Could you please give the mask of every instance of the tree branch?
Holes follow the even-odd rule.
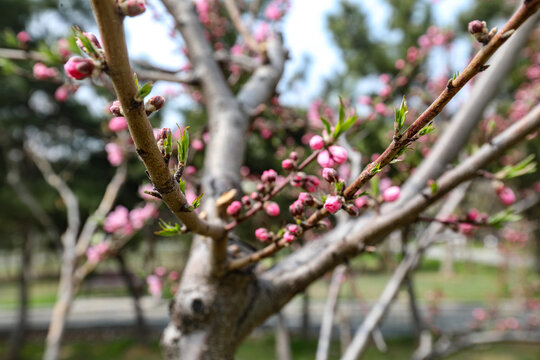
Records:
[[[524,139],[529,134],[540,128],[540,105],[537,105],[530,113],[494,138],[492,142],[484,145],[473,155],[464,161],[458,166],[442,175],[437,181],[439,187],[437,193],[432,194],[430,189],[426,188],[401,207],[371,218],[369,222],[359,222],[360,228],[354,224],[344,226],[340,233],[333,233],[329,236],[324,236],[292,254],[277,265],[261,275],[263,280],[272,282],[275,287],[276,301],[281,304],[286,302],[296,293],[302,290],[313,281],[341,262],[362,252],[366,246],[375,245],[385,236],[394,230],[413,222],[421,212],[461,183],[474,177],[478,169],[483,167],[497,158],[507,150]]]
[[[105,52],[107,68],[106,70],[112,81],[119,100],[122,106],[133,139],[138,153],[148,171],[150,179],[161,195],[163,200],[174,214],[193,232],[217,239],[223,238],[225,234],[222,226],[211,224],[199,218],[195,212],[184,212],[185,207],[189,205],[170,173],[169,169],[157,147],[153,132],[144,110],[144,104],[135,101],[137,91],[129,61],[125,40],[122,18],[116,10],[115,2],[111,0],[92,0],[91,2],[100,31]]]
[[[402,187],[401,196],[395,206],[399,206],[424,187],[428,180],[438,177],[445,169],[447,165],[454,160],[469,138],[470,134],[482,118],[483,111],[499,90],[519,55],[521,50],[527,41],[532,30],[536,28],[537,21],[540,17],[540,13],[536,13],[524,23],[492,59],[489,70],[479,75],[471,89],[471,93],[466,101],[454,117],[431,149],[428,156],[408,179]]]

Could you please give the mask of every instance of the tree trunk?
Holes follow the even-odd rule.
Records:
[[[282,312],[278,312],[276,315],[276,329],[275,333],[276,347],[276,351],[277,359],[282,360],[291,360],[292,358],[289,333],[287,327],[286,320]]]
[[[19,278],[19,312],[17,325],[11,334],[8,351],[7,349],[6,359],[11,360],[21,359],[20,353],[24,345],[28,322],[28,290],[31,276],[32,246],[36,241],[34,232],[31,230],[23,236],[21,246],[21,260]]]
[[[56,360],[59,358],[61,345],[67,319],[70,309],[74,299],[74,292],[73,275],[75,264],[75,258],[68,252],[63,252],[60,279],[57,295],[57,299],[54,306],[48,331],[46,341],[45,351],[43,359],[46,360]]]
[[[141,287],[136,284],[133,274],[128,269],[123,256],[119,253],[116,257],[120,270],[121,275],[125,283],[129,293],[132,299],[136,317],[136,326],[137,336],[141,342],[147,342],[147,328],[143,310],[141,306],[140,300],[141,292]]]

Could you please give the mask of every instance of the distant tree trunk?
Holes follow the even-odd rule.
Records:
[[[275,331],[276,347],[276,351],[277,359],[282,360],[291,360],[292,358],[290,343],[290,338],[289,333],[287,327],[286,320],[282,312],[278,312],[276,316],[277,318],[276,326]]]
[[[116,257],[120,270],[121,275],[125,282],[128,290],[133,301],[134,308],[136,317],[136,328],[138,337],[141,342],[145,342],[147,338],[147,328],[143,310],[141,306],[140,300],[141,294],[141,287],[136,284],[133,274],[128,269],[123,256],[119,254]]]
[[[303,293],[302,300],[302,315],[301,332],[302,338],[307,339],[309,335],[310,325],[310,298],[309,293],[307,290]]]
[[[29,301],[28,290],[31,274],[32,250],[32,244],[35,243],[35,233],[31,230],[22,237],[21,250],[21,260],[19,276],[19,311],[17,324],[11,335],[10,340],[9,347],[6,354],[6,359],[11,360],[21,359],[20,353],[25,341],[28,322],[28,303]]]

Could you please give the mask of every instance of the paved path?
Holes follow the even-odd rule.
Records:
[[[131,326],[135,318],[131,298],[82,298],[75,301],[68,323],[68,329],[76,329],[100,327]],[[466,328],[471,320],[471,311],[477,305],[449,302],[441,302],[439,314],[436,319],[436,324],[447,331],[455,331]],[[383,333],[388,336],[400,336],[410,334],[411,326],[407,301],[398,301],[393,306],[382,328]],[[141,300],[147,322],[151,326],[157,328],[164,328],[168,321],[168,301],[146,297]],[[358,305],[352,301],[342,301],[339,308],[343,317],[349,320],[353,330],[360,324],[364,316]],[[290,329],[294,331],[299,331],[301,327],[301,299],[297,298],[287,305],[284,312]],[[35,330],[43,330],[47,328],[52,308],[36,308],[30,310],[29,320],[31,328]],[[324,305],[324,301],[312,301],[310,305],[310,313],[311,331],[316,333],[319,327]],[[16,310],[0,310],[0,332],[7,332],[14,326],[16,319]],[[500,307],[502,316],[519,316],[520,302],[506,302]],[[261,328],[261,331],[273,327],[274,318],[270,318]],[[421,306],[421,310],[425,315],[427,311],[426,306]]]

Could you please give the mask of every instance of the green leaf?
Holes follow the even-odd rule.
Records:
[[[399,110],[397,107],[395,110],[395,129],[399,132],[400,132],[404,125],[408,112],[408,110],[405,96],[404,95]]]
[[[342,129],[342,133],[346,132],[347,130],[355,124],[358,118],[356,114],[354,114],[346,120],[343,124]]]
[[[186,184],[186,182],[182,179],[180,179],[179,182],[179,187],[182,193],[185,194]]]
[[[374,175],[382,171],[380,163],[379,163],[371,170],[371,174]]]
[[[336,192],[337,194],[341,194],[342,191],[344,187],[344,183],[343,181],[341,182],[336,182],[335,185]]]
[[[141,89],[140,88],[139,82],[138,81],[138,77],[136,73],[134,73],[134,80],[137,90]]]
[[[460,73],[461,72],[457,71],[453,74],[452,80],[456,80]]]
[[[153,86],[151,82],[145,84],[141,87],[139,89],[136,97],[138,101],[143,101],[146,96],[151,92]]]
[[[339,98],[339,102],[340,102],[338,111],[339,115],[338,120],[338,124],[342,124],[344,122],[345,118],[345,107],[343,103],[343,100],[340,96]]]
[[[167,135],[167,137],[164,142],[164,148],[165,154],[170,155],[171,155],[172,151],[172,145],[171,132],[168,132]]]
[[[202,192],[192,203],[191,206],[192,204],[193,209],[197,209],[200,206],[201,200],[204,195]]]
[[[323,123],[324,127],[325,125],[325,129],[327,133],[327,134],[331,134],[331,127],[330,122],[323,117],[321,116],[320,118]]]
[[[379,195],[379,184],[380,180],[379,177],[375,177],[370,180],[371,195],[374,199],[375,198]]]
[[[11,61],[7,59],[3,58],[0,58],[0,73],[5,74],[3,75],[8,75],[12,74],[15,70],[16,69],[16,65]]]
[[[161,219],[159,221],[159,226],[160,226],[162,230],[155,232],[156,235],[165,236],[165,237],[169,237],[181,234],[184,232],[181,227],[177,222],[173,225],[167,223]]]
[[[531,154],[521,161],[515,165],[510,165],[506,166],[501,170],[494,175],[500,179],[509,179],[521,176],[528,174],[535,173],[537,168],[537,163],[533,161],[536,155]]]
[[[189,126],[185,128],[179,141],[177,141],[178,147],[178,161],[185,166],[187,163],[188,156],[189,150],[189,131],[188,133]]]
[[[502,228],[505,223],[519,221],[523,219],[523,217],[519,215],[514,213],[514,210],[510,208],[497,213],[488,218],[488,224],[496,228]]]
[[[435,127],[433,125],[433,121],[431,121],[423,128],[419,131],[419,135],[422,136],[426,135],[434,131],[435,129]]]
[[[435,181],[433,181],[430,186],[430,187],[432,194],[435,194],[437,192],[438,188],[438,183]]]
[[[7,30],[4,30],[2,35],[3,39],[8,47],[13,48],[15,48],[19,46],[19,42],[17,38],[15,33],[11,30],[9,29],[5,29]]]

